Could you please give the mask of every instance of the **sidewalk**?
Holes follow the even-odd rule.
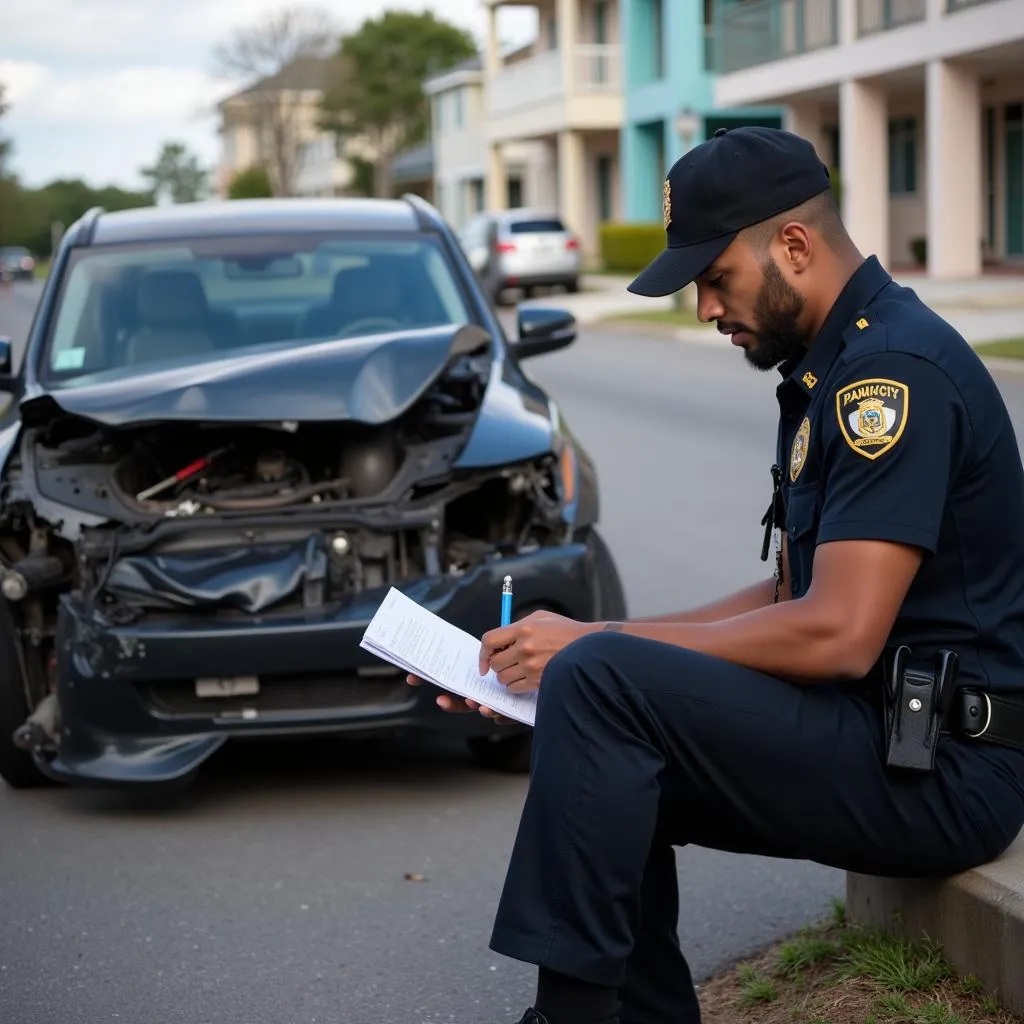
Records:
[[[909,275],[900,282],[913,288],[921,298],[952,324],[972,344],[999,339],[1024,336],[1024,278],[1007,277],[985,278],[973,281],[937,281]],[[574,295],[556,294],[523,302],[525,306],[557,305],[571,311],[581,325],[594,326],[620,315],[671,310],[674,306],[672,297],[654,299],[631,294],[626,289],[632,277],[615,275],[587,275],[581,280],[584,290]],[[679,327],[673,331],[679,340],[718,343],[722,340],[713,327]],[[673,333],[672,327],[634,323],[629,326],[640,333],[648,329],[662,336]]]

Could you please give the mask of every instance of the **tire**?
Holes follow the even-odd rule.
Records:
[[[573,278],[567,283],[566,287],[566,291],[571,294],[579,292],[579,281],[577,278]]]
[[[593,570],[595,577],[596,606],[594,610],[594,621],[622,621],[628,618],[627,601],[619,572],[607,543],[596,527],[591,527],[586,533],[584,539],[591,552]]]
[[[24,723],[31,710],[28,705],[22,660],[18,650],[19,641],[11,615],[6,606],[0,603],[0,775],[11,789],[25,789],[51,785],[50,781],[39,769],[30,753],[17,748],[13,741],[13,732]]]
[[[497,735],[469,737],[466,742],[472,757],[479,766],[488,770],[509,774],[525,774],[529,772],[532,748],[532,732],[505,737]]]

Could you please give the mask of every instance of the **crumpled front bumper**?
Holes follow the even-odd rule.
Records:
[[[92,786],[123,786],[166,783],[189,775],[231,737],[284,736],[322,733],[375,734],[422,728],[455,731],[467,735],[492,733],[496,727],[481,715],[449,715],[435,706],[436,688],[407,686],[401,673],[358,646],[366,627],[388,589],[382,586],[312,612],[211,615],[176,611],[150,615],[129,625],[112,625],[73,596],[64,598],[59,614],[57,644],[58,696],[61,718],[61,740],[56,757],[36,756],[41,769],[53,779]],[[583,620],[592,619],[596,605],[595,571],[586,544],[574,543],[488,562],[461,576],[425,577],[399,586],[411,598],[476,636],[499,624],[501,580],[506,573],[514,577],[517,609],[542,604]],[[258,676],[260,694],[225,698],[196,696],[196,679]]]

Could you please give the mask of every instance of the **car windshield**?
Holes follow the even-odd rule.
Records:
[[[468,323],[471,315],[441,248],[424,236],[320,237],[224,238],[125,246],[98,246],[73,252],[40,367],[42,379],[63,386],[75,386],[132,372],[220,358],[235,349],[273,348],[370,334]]]

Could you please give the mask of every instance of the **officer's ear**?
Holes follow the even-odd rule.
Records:
[[[807,226],[799,221],[791,221],[783,224],[779,231],[778,238],[779,259],[782,264],[795,274],[804,273],[809,268],[813,254],[816,240]]]

